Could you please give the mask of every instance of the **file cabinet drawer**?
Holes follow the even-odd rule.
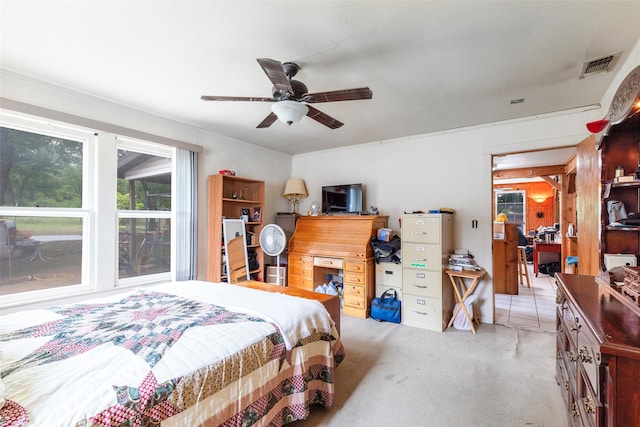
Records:
[[[438,298],[442,297],[443,276],[442,272],[416,270],[412,269],[405,269],[403,273],[403,286],[406,293],[425,297]]]
[[[441,240],[441,222],[439,217],[403,217],[402,230],[402,237],[403,241],[421,242],[423,243],[440,244]],[[403,255],[404,253],[404,246],[403,248]]]
[[[402,287],[402,264],[388,263],[382,263],[376,264],[375,272],[376,280],[376,285],[382,285],[395,286]]]
[[[409,242],[403,242],[402,249],[402,264],[403,268],[423,269],[428,270],[441,271],[443,263],[441,248],[439,245],[435,245]]]
[[[423,328],[438,331],[443,331],[443,321],[442,306],[440,300],[412,295],[404,294],[401,308],[402,312],[402,323],[411,326]]]

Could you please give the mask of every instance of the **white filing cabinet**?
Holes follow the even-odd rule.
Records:
[[[388,262],[381,262],[376,264],[375,273],[376,293],[376,297],[380,297],[384,292],[390,289],[395,289],[398,300],[402,300],[402,265]]]
[[[442,332],[445,328],[451,316],[454,304],[453,291],[450,283],[446,281],[443,268],[453,250],[453,214],[410,214],[402,216],[402,323],[411,326]]]

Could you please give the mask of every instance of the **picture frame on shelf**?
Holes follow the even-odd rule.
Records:
[[[249,221],[250,209],[246,208],[242,208],[241,211],[240,219],[242,219],[245,223]]]
[[[261,222],[261,217],[262,211],[261,207],[254,207],[253,209],[253,213],[252,220],[255,222]]]

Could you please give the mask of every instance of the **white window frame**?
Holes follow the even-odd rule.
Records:
[[[88,293],[94,290],[90,275],[94,261],[91,256],[92,235],[90,231],[94,224],[93,195],[89,188],[93,188],[95,178],[89,171],[94,169],[95,133],[81,128],[37,118],[18,113],[0,111],[0,126],[27,132],[48,135],[79,142],[83,144],[83,167],[82,208],[30,207],[22,207],[0,206],[0,215],[6,216],[81,218],[83,222],[82,265],[81,284],[71,285],[48,289],[15,294],[3,295],[1,306],[8,306],[20,304],[27,302],[35,302],[72,295],[76,295]]]
[[[169,281],[174,279],[176,267],[176,237],[173,228],[171,235],[171,251],[170,272],[140,276],[118,280],[118,223],[120,218],[171,218],[172,229],[176,223],[175,206],[175,189],[176,149],[170,146],[146,141],[130,139],[107,132],[100,132],[80,126],[58,122],[8,110],[0,109],[0,125],[9,128],[54,136],[83,143],[83,183],[82,208],[56,208],[0,207],[0,215],[83,218],[82,268],[81,283],[43,290],[5,295],[0,302],[0,308],[36,303],[65,298],[69,301],[77,297],[112,291],[131,286]],[[123,148],[171,158],[172,188],[171,211],[117,211],[116,206],[117,180],[117,148]]]
[[[172,194],[170,211],[159,211],[147,210],[143,211],[133,210],[115,210],[116,224],[122,219],[145,219],[149,218],[162,219],[170,219],[172,224],[171,237],[170,272],[151,274],[121,279],[117,279],[117,286],[131,286],[172,280],[175,274],[176,266],[175,248],[176,244],[175,227],[176,222],[175,207],[175,196],[176,192],[175,185],[175,148],[159,144],[127,138],[117,137],[116,151],[122,149],[171,159],[171,170],[172,174],[171,187]],[[116,262],[118,262],[118,246],[116,245],[115,250]],[[116,204],[116,198],[114,193],[113,203]],[[118,271],[116,267],[115,276],[118,277]]]

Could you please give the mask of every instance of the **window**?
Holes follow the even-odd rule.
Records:
[[[50,128],[46,130],[41,126],[10,126],[4,123],[0,128],[0,244],[0,283],[3,295],[42,290],[81,284],[85,253],[84,240],[89,222],[90,211],[85,208],[87,202],[86,189],[92,179],[85,176],[90,133]]]
[[[498,191],[496,194],[496,201],[495,210],[496,214],[505,213],[507,217],[508,222],[513,223],[517,223],[519,228],[524,232],[525,228],[525,219],[524,214],[526,211],[525,201],[526,199],[524,191]]]
[[[117,154],[118,171],[117,182],[117,200],[119,247],[118,256],[118,275],[119,279],[171,272],[171,216],[172,204],[171,181],[172,173],[171,150],[162,150],[160,146],[150,150],[148,146],[142,146],[129,142],[119,144]],[[146,148],[145,152],[139,149]]]
[[[108,133],[50,122],[28,116],[0,110],[0,282],[3,298],[2,304],[16,304],[44,299],[110,289],[120,286],[170,280],[175,268],[175,251],[173,247],[172,223],[175,223],[172,176],[175,169],[176,148],[146,141],[131,140]]]

